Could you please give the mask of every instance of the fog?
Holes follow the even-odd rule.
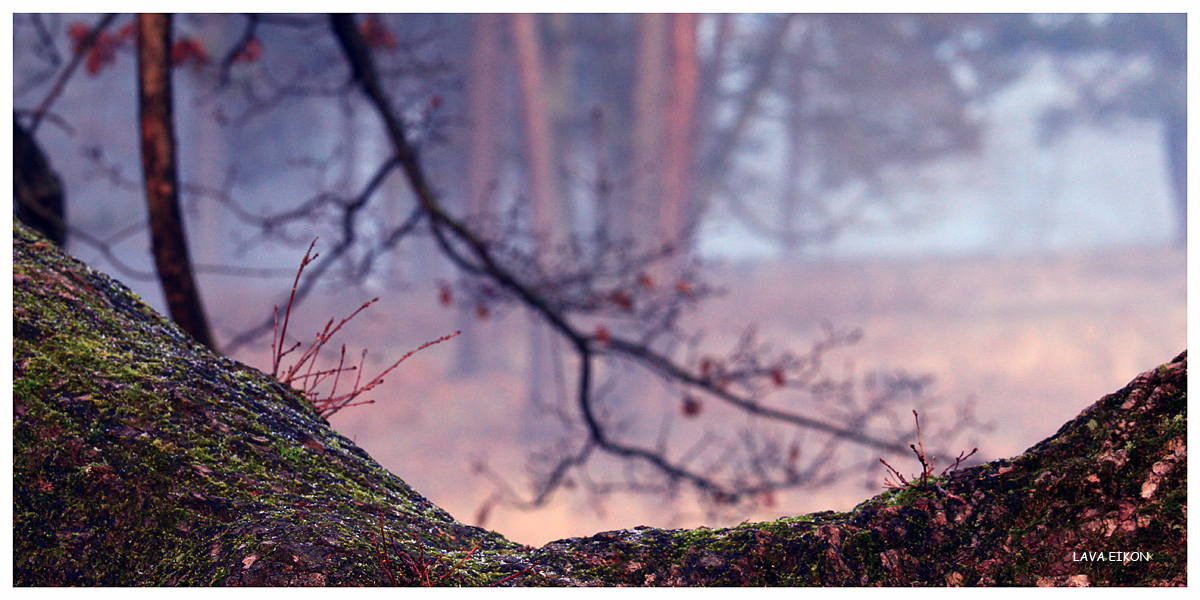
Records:
[[[1185,16],[935,16],[700,16],[693,22],[626,15],[544,15],[531,20],[532,35],[499,15],[385,15],[365,29],[432,183],[457,215],[489,215],[523,235],[542,221],[583,238],[598,230],[652,248],[665,232],[684,241],[686,262],[721,292],[683,315],[668,350],[683,358],[729,351],[749,325],[775,348],[809,349],[828,330],[862,332],[860,341],[831,349],[821,363],[831,378],[866,387],[884,374],[929,375],[922,388],[931,423],[951,423],[956,409],[973,402],[977,426],[943,440],[951,453],[977,446],[982,461],[1018,454],[1091,403],[1186,348],[1186,262],[1172,126],[1186,125],[1184,46],[1171,46],[1156,27],[1185,32]],[[595,463],[535,510],[518,507],[550,457],[582,439],[578,426],[536,425],[551,414],[571,414],[575,358],[564,341],[532,341],[530,311],[520,306],[472,304],[461,274],[424,230],[392,244],[387,238],[416,206],[406,180],[394,173],[372,192],[353,223],[355,240],[292,317],[300,341],[377,295],[381,300],[349,324],[335,343],[369,351],[365,371],[374,374],[411,349],[458,329],[464,335],[414,354],[372,394],[377,403],[334,414],[330,424],[455,517],[530,544],[632,525],[709,526],[824,509],[843,510],[882,490],[882,467],[823,486],[783,490],[745,506],[715,508],[701,497],[604,489],[628,470],[618,462]],[[308,242],[325,254],[346,239],[345,208],[369,184],[391,152],[377,115],[358,93],[321,16],[257,22],[257,58],[226,61],[246,38],[245,16],[181,16],[175,18],[175,40],[200,40],[209,57],[175,68],[175,110],[185,222],[202,298],[222,350],[283,305]],[[69,253],[123,281],[159,312],[168,314],[151,255],[139,154],[135,44],[115,37],[131,16],[114,20],[111,61],[73,73],[57,97],[51,90],[71,59],[72,25],[94,25],[99,15],[14,15],[14,112],[25,127],[50,97],[34,136],[64,184]],[[602,370],[605,395],[596,399],[621,435],[702,440],[754,420],[706,400],[704,422],[677,408],[681,388],[616,361]],[[237,360],[269,371],[271,331],[231,350]],[[875,462],[878,450],[845,445],[846,464]],[[306,208],[295,220],[264,218]]]
[[[1049,146],[1039,143],[1041,115],[1072,102],[1072,90],[1054,73],[1048,60],[1033,60],[1022,76],[978,108],[987,117],[981,154],[968,158],[947,158],[923,168],[931,189],[908,188],[895,191],[896,196],[925,212],[911,222],[848,232],[831,243],[813,248],[811,254],[818,257],[913,256],[925,254],[972,254],[1041,253],[1118,245],[1169,244],[1176,228],[1161,123],[1131,118],[1104,128],[1080,126]],[[717,214],[705,222],[700,247],[707,257],[722,259],[771,259],[781,254],[779,246],[753,236],[728,215]]]

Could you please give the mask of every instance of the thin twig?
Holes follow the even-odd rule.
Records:
[[[272,376],[287,386],[300,382],[302,391],[322,417],[329,417],[345,408],[374,403],[373,399],[355,402],[358,397],[383,383],[384,377],[416,352],[460,334],[459,330],[425,343],[402,356],[365,385],[361,384],[362,368],[365,363],[366,350],[364,350],[358,367],[345,367],[345,345],[342,346],[337,368],[324,370],[316,368],[317,358],[324,347],[341,328],[378,300],[378,296],[370,300],[334,325],[332,317],[291,366],[284,367],[283,358],[303,345],[299,342],[285,349],[286,336],[299,282],[304,269],[320,255],[311,253],[317,240],[313,239],[297,271],[287,305],[282,328],[278,321],[278,306],[274,310],[274,330],[271,347],[272,351]],[[359,371],[354,386],[348,394],[336,395],[341,373],[350,370]],[[323,397],[316,393],[318,386],[330,376],[334,377],[333,385],[329,394]]]
[[[303,271],[305,267],[319,256],[319,252],[316,256],[310,256],[315,244],[319,238],[314,238],[301,262],[300,266],[296,274],[287,306],[282,331],[275,337],[281,346],[286,336],[288,325],[290,321],[291,310],[295,301],[296,289]],[[279,371],[280,361],[283,355],[295,349],[294,347],[286,352],[279,352],[274,340],[272,346],[273,351],[272,377],[278,377]],[[277,306],[275,312],[277,316]]]
[[[592,395],[593,360],[601,353],[628,358],[670,381],[677,381],[711,394],[747,413],[820,431],[861,444],[900,453],[904,448],[897,443],[801,414],[763,406],[756,398],[737,395],[721,384],[695,375],[643,344],[606,335],[603,340],[577,328],[557,301],[548,297],[543,287],[504,265],[495,245],[446,211],[429,181],[413,144],[409,141],[404,124],[392,107],[384,90],[368,46],[351,15],[331,15],[331,22],[351,69],[353,78],[380,115],[398,161],[420,206],[429,217],[435,240],[447,258],[466,273],[481,276],[508,293],[539,316],[570,343],[579,360],[577,406],[588,436],[594,446],[613,456],[648,463],[672,480],[686,481],[715,497],[737,497],[738,493],[707,476],[680,466],[659,452],[616,441],[606,430],[595,413]],[[620,298],[622,307],[628,310],[635,305],[627,295]],[[573,460],[563,460],[555,470],[561,474]],[[537,261],[528,261],[524,266],[537,269]]]
[[[913,451],[922,467],[921,474],[915,483],[908,481],[901,473],[882,458],[878,459],[890,472],[890,476],[885,477],[884,486],[892,489],[899,489],[910,488],[918,490],[928,490],[931,486],[939,492],[953,499],[966,503],[962,498],[945,490],[940,484],[932,479],[936,457],[927,456],[923,444],[918,412],[914,408],[913,413],[916,424],[918,441],[916,445],[909,446]],[[953,464],[941,472],[943,477],[960,466],[962,462],[977,452],[978,448],[974,448],[968,453],[960,453]]]
[[[33,113],[31,123],[28,131],[31,136],[35,133],[44,115],[48,112],[50,107],[61,94],[66,84],[87,53],[96,42],[101,34],[117,16],[114,12],[104,16],[80,41],[76,48],[71,60],[59,77],[50,91]]]

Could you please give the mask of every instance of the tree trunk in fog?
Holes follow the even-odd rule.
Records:
[[[468,76],[468,114],[470,133],[467,160],[468,191],[467,210],[469,215],[477,216],[494,211],[494,199],[499,176],[500,98],[500,47],[499,34],[503,17],[493,14],[472,15],[473,29],[472,45]]]
[[[633,137],[635,114],[632,100],[630,75],[636,63],[636,45],[630,42],[630,32],[640,15],[579,15],[580,26],[609,50],[601,53],[583,51],[581,58],[597,82],[591,97],[590,148],[596,161],[593,186],[594,230],[608,240],[623,241],[631,236],[633,193],[628,184],[630,177],[636,173]]]
[[[228,158],[231,154],[229,140],[224,129],[208,104],[198,103],[191,106],[183,103],[177,110],[181,126],[190,130],[183,133],[180,166],[181,180],[193,182],[207,188],[219,189],[227,175]],[[224,221],[225,215],[218,202],[207,196],[199,196],[194,199],[188,210],[188,228],[191,232],[190,249],[196,264],[225,264],[230,244],[226,242],[227,225]],[[246,17],[214,14],[204,16],[197,27],[204,47],[215,49],[228,47],[230,34],[236,22]],[[180,82],[184,86],[191,84],[192,89],[182,88],[180,95],[194,94],[201,95],[204,88],[216,84],[215,77],[196,73]]]
[[[140,14],[137,19],[138,45],[139,105],[142,143],[142,158],[153,251],[160,280],[171,317],[183,330],[202,344],[217,351],[193,276],[179,202],[175,136],[173,121],[171,84],[171,16],[164,14]]]
[[[554,143],[551,124],[550,101],[544,77],[543,55],[536,14],[512,15],[513,35],[516,44],[523,112],[525,157],[529,195],[533,209],[533,230],[542,249],[549,249],[561,242],[565,229],[562,217],[562,204],[556,193],[554,177]]]
[[[697,98],[699,91],[699,68],[696,43],[697,14],[678,14],[671,17],[671,43],[672,55],[671,84],[667,120],[667,142],[664,156],[662,194],[659,216],[659,228],[664,240],[681,250],[691,245],[688,234],[691,224],[691,200],[694,135]]]
[[[784,15],[775,19],[766,34],[762,49],[757,54],[762,58],[750,74],[750,82],[741,89],[733,100],[734,117],[730,125],[712,134],[713,141],[712,146],[703,159],[702,179],[697,187],[701,204],[707,204],[711,196],[719,192],[718,185],[722,174],[727,170],[738,145],[758,110],[759,101],[768,87],[778,59],[781,55],[786,35],[795,15]]]
[[[501,126],[501,61],[500,34],[504,17],[494,14],[478,14],[470,17],[472,24],[472,45],[470,55],[467,90],[468,116],[470,130],[467,152],[467,187],[466,210],[468,219],[494,214],[500,167],[499,153]],[[462,333],[461,343],[455,345],[456,351],[454,370],[457,375],[469,375],[480,369],[480,360],[477,319],[474,307],[461,305],[458,312],[458,328]],[[487,237],[493,233],[485,230],[482,234]]]
[[[1160,14],[1146,17],[1150,22],[1147,37],[1153,41],[1160,59],[1165,67],[1158,90],[1154,94],[1158,102],[1164,105],[1163,115],[1166,143],[1168,172],[1174,201],[1177,223],[1175,242],[1178,247],[1186,248],[1187,236],[1187,32],[1186,17],[1182,18],[1178,15]]]
[[[735,16],[730,14],[704,16],[715,21],[711,43],[711,54],[701,67],[697,107],[693,125],[694,129],[693,138],[695,142],[691,188],[693,209],[692,221],[698,222],[708,207],[717,174],[711,172],[707,167],[710,158],[713,154],[713,142],[717,137],[719,119],[716,112],[722,103],[720,81],[721,74],[726,72],[726,65],[736,30]]]
[[[512,31],[518,63],[518,77],[522,100],[527,183],[532,207],[532,228],[536,252],[540,255],[555,250],[565,239],[567,228],[562,217],[563,212],[554,181],[554,144],[551,125],[550,103],[544,78],[544,63],[537,14],[518,14],[512,16]],[[530,438],[544,438],[551,434],[545,427],[544,407],[551,401],[546,391],[552,387],[551,357],[554,341],[546,325],[537,317],[529,313],[528,408],[531,412],[525,422]]]
[[[716,19],[714,36],[712,42],[712,54],[711,59],[704,67],[702,85],[703,89],[702,102],[708,103],[710,98],[716,95],[718,89],[717,80],[719,75],[722,71],[730,43],[734,33],[733,15],[726,13],[710,17]]]
[[[31,134],[21,126],[14,113],[14,169],[13,174],[14,198],[17,202],[16,217],[22,222],[37,230],[61,248],[65,248],[66,236],[64,193],[61,181]]]
[[[1175,204],[1178,226],[1175,242],[1178,247],[1186,248],[1187,238],[1187,118],[1185,105],[1182,111],[1169,111],[1165,120],[1167,156],[1171,187]]]
[[[697,111],[695,122],[697,142],[711,140],[716,121],[716,109],[719,104],[718,98],[720,91],[719,78],[726,68],[727,57],[735,31],[733,14],[721,14],[705,17],[715,20],[711,54],[708,61],[704,63],[700,72],[700,88]],[[697,143],[702,156],[710,149]]]
[[[638,14],[634,93],[633,168],[633,193],[630,216],[631,230],[625,233],[634,238],[639,246],[654,242],[650,237],[658,234],[652,220],[657,214],[663,191],[662,170],[667,117],[666,113],[669,81],[668,64],[668,27],[667,16],[662,14]]]
[[[801,174],[804,168],[804,139],[807,132],[803,122],[803,72],[798,68],[800,60],[796,60],[789,75],[789,97],[787,101],[787,118],[786,122],[787,150],[783,173],[784,187],[781,203],[780,225],[781,233],[780,245],[786,258],[793,259],[797,257],[804,241],[797,230],[797,214],[803,202],[804,189],[801,183]]]

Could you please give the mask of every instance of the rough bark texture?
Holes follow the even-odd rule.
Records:
[[[926,490],[887,491],[844,513],[826,512],[722,529],[668,530],[638,528],[563,540],[532,549],[454,520],[329,427],[303,397],[256,370],[213,354],[158,315],[121,284],[60,253],[53,245],[17,223],[14,227],[13,543],[15,585],[385,585],[389,565],[399,583],[417,584],[424,569],[432,583],[451,585],[1043,585],[1186,585],[1186,352],[1097,402],[1024,455],[954,472]],[[381,561],[373,542],[381,527],[414,557],[416,569],[395,556]]]

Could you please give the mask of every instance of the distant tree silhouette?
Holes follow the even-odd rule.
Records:
[[[1074,123],[1108,126],[1121,117],[1159,121],[1163,130],[1163,149],[1177,223],[1174,239],[1177,247],[1186,245],[1187,214],[1187,14],[1156,14],[1068,15],[962,15],[956,29],[974,36],[968,45],[959,41],[957,55],[972,65],[980,81],[980,95],[1000,90],[1021,72],[1018,66],[1034,52],[1054,58],[1057,72],[1073,89],[1076,102],[1069,110],[1052,109],[1043,116],[1043,138],[1050,142]],[[1091,57],[1102,59],[1102,68],[1071,68],[1072,60]]]

